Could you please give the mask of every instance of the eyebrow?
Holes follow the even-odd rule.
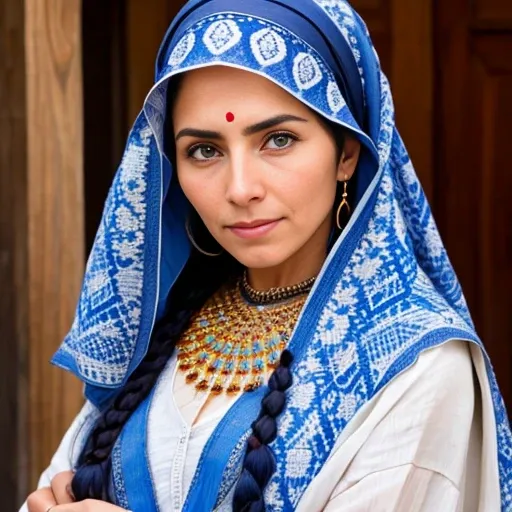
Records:
[[[244,136],[249,136],[289,121],[308,122],[308,120],[300,117],[289,114],[281,114],[259,122],[245,128],[242,132]],[[185,136],[218,140],[223,138],[221,133],[215,131],[192,128],[184,128],[176,135],[175,139],[176,141]]]

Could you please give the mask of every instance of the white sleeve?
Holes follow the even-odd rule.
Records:
[[[49,465],[39,478],[38,488],[49,487],[54,476],[61,472],[73,469],[75,461],[77,460],[90,428],[93,423],[99,416],[99,412],[91,403],[87,401],[65,434],[57,450],[53,456]],[[21,507],[19,512],[28,512],[26,501]]]
[[[398,377],[382,394],[383,400],[389,392],[399,398],[390,402],[391,406],[373,427],[365,441],[359,448],[335,488],[326,507],[326,511],[366,512],[379,510],[385,512],[457,512],[460,508],[460,491],[464,484],[470,435],[474,412],[474,391],[472,363],[467,342],[453,341],[423,354],[422,360],[404,373],[411,380]],[[396,384],[405,385],[405,389],[395,390]]]
[[[464,512],[478,509],[471,507],[467,508],[467,487],[476,482],[477,475],[468,477],[468,450],[472,442],[470,436],[477,418],[475,414],[475,395],[472,361],[467,341],[452,341],[423,352],[414,364],[394,379],[357,413],[347,425],[324,465],[300,500],[298,512],[338,511],[353,512],[459,512],[464,501]],[[481,438],[475,437],[477,443],[481,443]]]
[[[459,511],[459,491],[455,485],[443,475],[424,468],[417,467],[412,464],[395,467],[369,474],[354,485],[333,497],[328,503],[323,512],[373,512],[377,511],[410,512],[454,512]]]

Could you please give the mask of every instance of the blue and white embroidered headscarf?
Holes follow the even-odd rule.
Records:
[[[358,168],[357,206],[349,224],[328,256],[288,346],[295,356],[295,383],[273,447],[278,468],[267,490],[266,503],[270,510],[291,510],[324,462],[339,434],[361,406],[416,360],[421,351],[456,338],[479,344],[459,285],[441,241],[424,194],[396,128],[390,90],[364,24],[345,0],[190,0],[178,15],[164,38],[156,66],[156,81],[130,134],[124,157],[111,189],[87,269],[74,323],[53,362],[73,372],[86,383],[86,397],[100,405],[123,385],[144,356],[156,317],[162,314],[164,302],[191,252],[185,231],[188,204],[172,175],[174,171],[163,153],[163,133],[169,77],[195,68],[214,65],[234,66],[264,76],[331,121],[346,127],[360,140],[364,148]],[[507,416],[490,363],[486,358],[497,428],[498,454],[503,510],[512,510],[512,441]],[[249,425],[241,425],[227,437],[233,441],[219,467],[198,468],[197,479],[207,470],[215,492],[189,497],[186,510],[194,510],[194,498],[211,504],[231,486],[229,470],[240,451],[240,441]],[[258,411],[261,392],[244,395],[230,413],[234,419],[244,411]],[[300,438],[301,464],[286,473],[283,461],[291,458]],[[325,404],[341,413],[325,415]],[[213,437],[205,451],[215,449]],[[303,455],[310,453],[308,465]]]

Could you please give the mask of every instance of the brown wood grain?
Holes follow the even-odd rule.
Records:
[[[31,0],[25,14],[26,81],[27,99],[27,191],[28,229],[26,233],[28,249],[28,317],[29,325],[28,348],[28,427],[29,485],[35,486],[40,472],[47,465],[62,436],[82,402],[80,383],[47,363],[69,329],[73,317],[83,272],[84,249],[83,158],[81,45],[81,0]]]
[[[512,410],[512,348],[509,342],[512,332],[512,304],[509,299],[512,282],[512,213],[510,195],[512,184],[511,148],[509,138],[509,124],[512,113],[512,68],[510,57],[512,50],[512,29],[487,30],[483,32],[472,23],[472,3],[468,0],[436,3],[436,51],[438,72],[435,158],[436,162],[435,183],[437,220],[449,254],[460,280],[477,328],[491,357],[508,410]],[[491,3],[494,14],[506,16],[510,8],[509,0],[496,0]]]
[[[512,2],[505,0],[474,0],[471,3],[472,13],[475,21],[485,23],[494,23],[498,26],[508,26],[509,29],[512,28]]]
[[[368,28],[373,43],[379,55],[381,65],[386,74],[390,75],[392,70],[391,61],[392,61],[391,54],[392,49],[391,47],[392,37],[390,0],[354,0],[351,4],[363,19]]]
[[[145,98],[153,84],[156,55],[161,42],[174,13],[184,2],[178,1],[170,2],[166,0],[126,0],[126,32],[127,50],[126,57],[128,104],[128,124],[131,126],[141,110]]]
[[[391,82],[395,105],[397,125],[408,150],[417,173],[429,200],[434,201],[433,149],[433,132],[434,69],[433,44],[433,21],[432,16],[433,0],[391,0],[392,24],[392,46],[391,57],[392,61]]]
[[[474,37],[474,52],[471,59],[470,85],[471,97],[470,110],[474,119],[469,128],[476,132],[479,139],[472,155],[477,177],[471,198],[477,222],[476,227],[479,247],[478,254],[479,270],[477,274],[480,314],[479,329],[498,371],[498,376],[506,402],[512,407],[512,350],[509,343],[503,342],[512,338],[512,307],[509,298],[512,281],[512,202],[509,197],[512,186],[512,148],[509,138],[509,125],[512,114],[512,62],[510,58],[512,50],[512,31],[508,34],[484,34]]]
[[[23,476],[27,468],[26,417],[25,397],[27,390],[28,372],[26,366],[26,350],[28,334],[27,301],[27,210],[26,189],[27,185],[26,168],[26,121],[24,34],[24,4],[16,0],[8,0],[0,3],[0,135],[2,142],[0,146],[0,370],[0,434],[3,443],[0,464],[0,491],[2,510],[17,510],[20,500],[27,486]]]

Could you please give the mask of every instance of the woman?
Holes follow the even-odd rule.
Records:
[[[88,267],[75,323],[53,362],[75,373],[86,385],[87,403],[66,435],[51,464],[23,509],[32,512],[216,510],[385,511],[495,511],[512,509],[512,445],[509,424],[492,369],[477,336],[422,191],[394,124],[392,98],[363,22],[344,0],[190,0],[177,16],[165,37],[157,60],[156,81],[130,135],[125,156],[112,188]]]

